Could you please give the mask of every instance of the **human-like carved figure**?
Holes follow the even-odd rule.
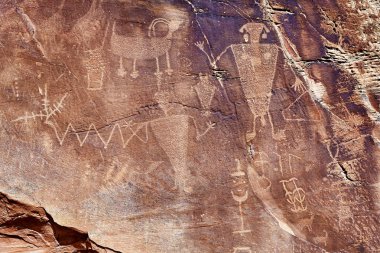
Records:
[[[260,117],[262,125],[266,125],[265,117],[267,114],[270,120],[271,120],[269,113],[269,104],[271,96],[271,91],[276,69],[278,50],[276,44],[260,44],[260,37],[265,37],[268,30],[264,24],[258,23],[248,23],[241,27],[240,32],[244,34],[243,37],[245,44],[240,44],[230,45],[235,58],[241,81],[242,88],[246,98],[249,107],[254,117],[253,128],[251,132],[247,134],[247,140],[250,141],[256,136],[255,123],[255,118]],[[276,135],[284,135],[282,131],[273,135],[275,139],[282,137]]]
[[[191,120],[195,126],[196,134],[196,140],[199,140],[212,129],[215,127],[215,123],[208,122],[207,127],[201,134],[198,130],[198,126],[194,117],[184,114],[178,114],[170,115],[170,107],[168,94],[164,92],[157,92],[156,98],[165,115],[164,117],[150,121],[150,125],[157,140],[167,155],[172,165],[175,172],[175,187],[188,193],[190,193],[194,190],[189,186],[188,181],[190,177],[190,172],[187,167],[187,161],[188,139],[190,124]]]
[[[172,45],[173,33],[179,29],[183,21],[181,20],[169,20],[162,18],[157,18],[152,21],[149,27],[148,37],[140,35],[132,37],[127,37],[119,35],[115,33],[115,22],[113,26],[111,40],[111,51],[118,56],[133,60],[133,70],[131,74],[131,78],[136,78],[140,75],[136,67],[136,60],[146,60],[155,59],[157,66],[155,74],[159,78],[162,74],[159,63],[159,57],[165,55],[166,57],[167,68],[165,72],[169,75],[173,74],[173,69],[171,68],[170,61],[169,51]],[[159,23],[165,23],[168,27],[168,31],[165,37],[156,37],[155,26]],[[118,71],[119,74],[123,72]]]

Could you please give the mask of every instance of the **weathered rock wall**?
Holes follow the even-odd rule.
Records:
[[[0,252],[110,252],[375,252],[379,251],[379,199],[378,160],[380,131],[379,118],[379,4],[376,0],[358,1],[303,1],[266,0],[256,1],[222,1],[56,0],[0,1],[0,192],[4,193],[0,207]]]

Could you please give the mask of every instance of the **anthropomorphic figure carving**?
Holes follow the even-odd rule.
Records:
[[[262,125],[265,125],[265,117],[267,114],[270,120],[269,105],[271,94],[272,85],[276,69],[278,50],[276,44],[264,44],[260,43],[260,38],[266,38],[268,30],[264,24],[260,23],[246,23],[239,31],[243,34],[244,44],[237,44],[231,45],[232,51],[234,55],[238,69],[242,87],[245,96],[249,107],[254,117],[253,128],[251,132],[247,134],[247,140],[250,141],[256,136],[255,123],[255,118],[260,117]]]

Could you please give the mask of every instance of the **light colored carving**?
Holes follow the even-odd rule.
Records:
[[[186,192],[190,192],[193,190],[189,188],[188,189],[186,180],[190,177],[190,173],[187,168],[187,152],[188,142],[189,120],[188,116],[184,115],[177,115],[173,116],[170,116],[153,121],[150,122],[153,132],[160,145],[163,149],[167,155],[172,165],[175,172],[175,185]]]
[[[196,140],[200,140],[209,131],[214,128],[215,123],[208,123],[205,131],[199,132],[198,127],[194,118],[187,115],[172,115],[140,123],[125,122],[124,124],[115,123],[111,126],[107,138],[102,135],[94,124],[90,124],[87,130],[83,131],[76,130],[73,125],[69,123],[64,133],[60,135],[56,126],[51,122],[46,123],[52,127],[59,142],[62,146],[68,134],[74,134],[80,146],[84,145],[90,136],[95,136],[102,144],[104,148],[108,147],[112,140],[119,140],[124,148],[135,138],[146,144],[149,140],[148,129],[149,124],[158,143],[167,155],[172,165],[175,172],[175,187],[183,190],[188,193],[192,192],[192,188],[188,186],[187,181],[190,177],[190,173],[187,168],[187,151],[189,128],[190,121],[193,121],[196,132]]]
[[[293,85],[291,87],[295,90],[293,91],[299,92],[303,92],[307,90],[303,82],[295,75],[296,77],[296,79]],[[293,72],[295,74],[293,69],[291,68],[290,68]]]
[[[216,89],[211,82],[208,75],[205,75],[199,74],[200,81],[194,88],[197,94],[203,109],[206,110],[206,114],[209,114],[209,110],[211,105],[212,100],[214,96]]]
[[[127,37],[119,35],[115,33],[115,22],[113,26],[111,40],[111,51],[118,56],[133,60],[133,65],[131,75],[132,78],[137,78],[139,75],[136,64],[138,60],[149,60],[154,59],[156,62],[156,70],[155,74],[157,77],[161,77],[162,73],[160,69],[159,57],[165,55],[167,67],[165,71],[168,75],[172,75],[173,71],[171,67],[170,60],[169,51],[172,45],[173,33],[178,30],[183,22],[182,20],[169,20],[162,18],[157,18],[152,21],[148,29],[148,38],[141,35],[131,37]],[[163,37],[156,37],[155,26],[160,23],[165,23],[168,27],[168,33]],[[124,73],[123,69],[122,67],[120,73]]]
[[[269,159],[268,155],[264,152],[260,152],[262,151],[256,153],[259,158],[258,160],[254,159],[254,164],[261,168],[261,172],[262,173],[258,174],[258,179],[260,182],[267,181],[267,186],[265,187],[261,187],[265,190],[268,190],[271,186],[272,184],[268,177],[264,176],[265,166],[264,167],[265,163],[268,167],[269,165]],[[261,182],[259,186],[262,186]]]
[[[305,229],[306,227],[311,233],[312,229],[312,225],[315,217],[315,215],[313,212],[309,218],[305,218],[299,221],[298,224],[300,228],[301,231]]]
[[[104,46],[107,34],[109,29],[110,24],[108,21],[106,27],[104,31],[103,37],[101,41],[101,46],[84,51],[85,54],[82,61],[83,65],[87,72],[87,89],[92,91],[101,90],[103,89],[105,76],[105,71],[107,63],[103,55],[104,51]],[[101,24],[105,17],[104,12],[101,8],[96,6],[96,0],[91,3],[90,9],[84,16],[79,19],[74,28],[78,33],[82,34],[83,38],[86,48],[90,47],[91,43],[89,43],[93,38],[95,36],[101,33]]]
[[[47,89],[45,86],[45,91],[39,90],[43,98],[43,110],[38,113],[27,114],[14,120],[15,121],[23,121],[41,119],[43,123],[52,128],[57,139],[62,146],[68,135],[74,135],[81,147],[87,142],[89,138],[94,138],[102,144],[103,148],[107,148],[110,144],[112,140],[119,140],[124,148],[135,138],[144,143],[149,141],[148,131],[149,124],[159,144],[167,155],[175,171],[175,187],[189,193],[193,191],[188,185],[187,181],[190,177],[190,173],[187,168],[187,150],[189,129],[189,125],[192,120],[196,133],[196,140],[199,140],[211,130],[215,127],[215,123],[209,122],[203,132],[201,133],[194,117],[187,115],[169,115],[167,106],[168,102],[166,96],[159,98],[159,103],[165,113],[164,117],[140,123],[134,123],[126,121],[124,124],[115,123],[112,125],[108,126],[108,135],[104,136],[92,122],[86,130],[78,130],[69,122],[62,135],[55,121],[50,120],[55,114],[60,113],[63,106],[63,102],[67,94],[56,104],[50,105],[47,94]],[[117,177],[122,177],[123,172]]]
[[[351,210],[350,206],[343,205],[339,205],[338,211],[337,216],[338,214],[338,223],[339,229],[342,229],[343,224],[344,224],[343,222],[348,220],[352,222],[353,225],[355,221],[354,216]]]
[[[283,117],[286,121],[296,121],[300,122],[305,121],[312,122],[316,122],[320,121],[321,117],[321,115],[318,110],[314,113],[318,114],[312,117],[318,119],[310,119],[306,114],[305,117],[293,118],[289,117],[292,113],[293,107],[297,105],[297,101],[298,102],[306,95],[310,95],[308,91],[306,90],[305,90],[289,105],[281,111],[281,113]]]
[[[199,140],[212,129],[214,128],[215,124],[210,122],[204,132],[200,133],[195,119],[191,116],[187,115],[172,115],[150,121],[150,124],[153,132],[160,145],[167,155],[175,171],[175,187],[188,193],[190,193],[194,190],[189,186],[187,180],[191,177],[187,167],[187,150],[188,144],[189,124],[192,120],[195,127],[196,133],[196,140]]]
[[[246,173],[242,170],[240,162],[237,158],[236,160],[237,164],[237,165],[236,171],[230,174],[234,179],[235,187],[234,185],[234,190],[231,190],[231,193],[234,200],[239,203],[240,225],[240,226],[239,230],[232,232],[242,235],[246,233],[250,233],[251,231],[252,230],[248,229],[245,228],[243,212],[242,205],[248,198],[248,191],[246,181]]]
[[[306,199],[305,191],[301,188],[297,186],[296,182],[298,179],[294,177],[287,180],[281,180],[280,183],[282,183],[283,188],[285,192],[285,196],[286,200],[293,206],[290,209],[291,211],[296,213],[306,211],[307,207],[305,203],[305,197]]]
[[[128,166],[128,162],[126,163],[122,163],[117,159],[119,158],[115,158],[108,169],[106,174],[104,178],[105,183],[107,184],[111,184],[118,185],[123,183],[132,182],[135,176],[137,176],[141,175],[146,176],[154,172],[163,162],[164,161],[152,161],[146,169],[145,168],[141,168],[138,166]]]
[[[251,247],[234,247],[234,249],[233,253],[252,253],[252,251]]]
[[[327,246],[328,234],[326,230],[323,230],[324,234],[324,236],[319,236],[315,237],[312,239],[314,243],[318,244],[322,244],[326,247]]]
[[[291,175],[293,172],[293,167],[292,163],[293,165],[293,161],[294,159],[301,160],[302,160],[302,158],[298,156],[291,154],[288,155],[289,168]]]
[[[95,124],[91,123],[88,128],[84,131],[78,131],[70,122],[67,126],[63,134],[59,134],[59,130],[55,124],[51,122],[46,123],[53,129],[57,139],[62,146],[68,134],[74,134],[78,142],[81,147],[85,144],[89,136],[93,134],[100,140],[104,148],[106,149],[110,143],[115,137],[118,132],[122,147],[125,148],[134,137],[138,138],[141,142],[147,143],[148,140],[147,125],[146,123],[140,124],[133,124],[129,122],[125,122],[125,124],[120,124],[116,123],[111,126],[109,133],[106,139],[99,131]],[[122,128],[128,129],[131,134],[126,140]],[[144,136],[142,137],[138,134],[143,130]]]
[[[63,103],[66,98],[68,94],[69,93],[65,93],[58,102],[51,104],[49,99],[48,97],[48,93],[47,84],[45,84],[45,87],[43,91],[39,86],[39,92],[42,97],[43,97],[41,102],[42,110],[37,113],[33,112],[26,112],[24,116],[19,117],[12,121],[15,121],[13,122],[22,121],[35,120],[39,119],[46,123],[50,122],[51,118],[55,116],[60,113],[63,108]]]
[[[259,42],[262,30],[268,31],[265,25],[260,23],[248,23],[241,27],[240,32],[244,33],[243,37],[246,44],[240,44],[232,45],[231,48],[234,55],[240,78],[243,91],[252,114],[254,115],[253,128],[251,132],[247,134],[247,141],[252,140],[256,135],[255,121],[258,116],[261,120],[261,124],[266,125],[265,116],[269,117],[272,128],[272,132],[274,133],[273,126],[269,113],[269,104],[271,96],[271,91],[276,69],[278,50],[276,45],[272,44],[260,44]],[[279,133],[279,136],[273,136],[277,138],[283,138],[284,134]]]
[[[123,59],[124,58],[120,57],[119,62],[119,67],[117,71],[117,75],[124,78],[126,76],[127,72],[123,65]]]
[[[87,89],[90,90],[101,90],[103,87],[105,68],[106,64],[104,59],[102,55],[103,49],[101,48],[91,50],[85,51],[86,55],[83,59],[83,64],[87,71]]]
[[[268,115],[270,126],[271,124],[271,129],[272,137],[274,140],[281,141],[286,141],[286,139],[285,130],[282,129],[277,132],[275,132],[275,129],[272,121],[272,117],[269,111],[268,111],[267,115]]]

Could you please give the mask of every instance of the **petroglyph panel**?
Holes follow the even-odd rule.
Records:
[[[376,25],[380,6],[373,1],[272,1],[114,0],[20,0],[0,2],[0,252],[158,252],[210,253],[337,252],[378,252],[380,248],[378,159],[379,153],[379,81],[376,75],[379,71],[379,30]]]

